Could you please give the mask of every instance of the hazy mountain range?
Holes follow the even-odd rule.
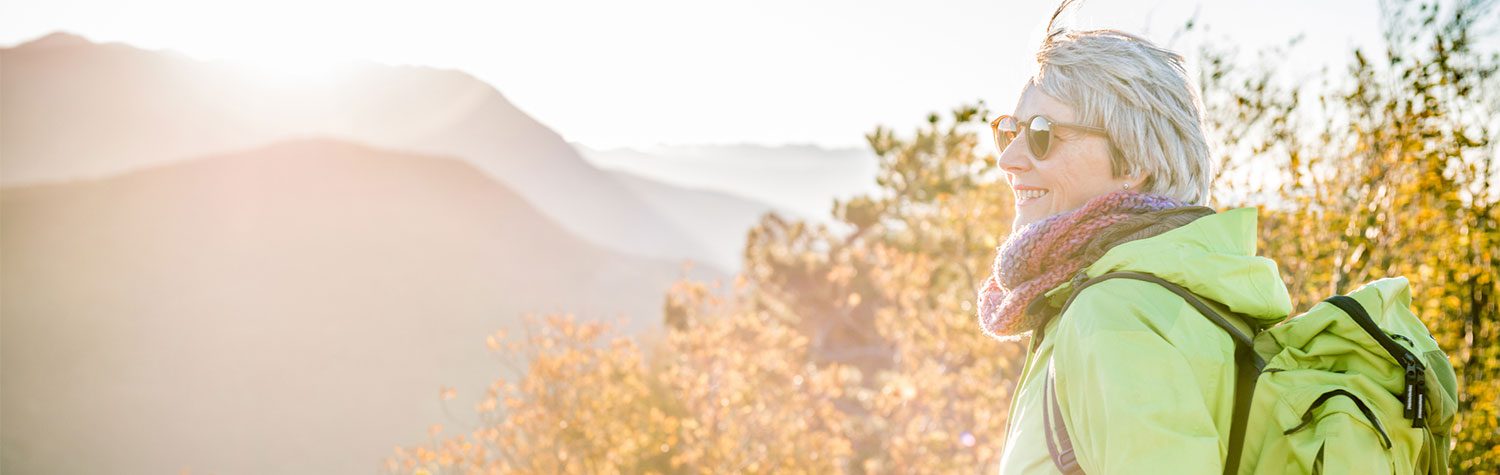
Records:
[[[268,83],[229,63],[197,61],[177,54],[54,34],[0,51],[0,312],[0,473],[163,473],[188,468],[200,473],[339,473],[371,471],[392,446],[417,441],[430,423],[450,423],[436,398],[441,385],[458,386],[454,415],[469,416],[473,400],[498,373],[498,363],[484,352],[484,335],[517,325],[524,312],[573,312],[584,318],[630,317],[629,333],[658,329],[663,293],[676,278],[724,279],[737,267],[746,231],[765,212],[797,205],[802,198],[767,203],[707,181],[666,182],[629,169],[603,170],[510,103],[496,89],[461,72],[368,64],[351,65],[334,81],[311,84]]]
[[[308,84],[287,84],[268,81],[233,63],[197,61],[169,51],[146,51],[122,44],[95,44],[75,35],[57,33],[4,50],[3,113],[6,125],[0,132],[0,184],[11,185],[103,176],[131,169],[301,137],[337,138],[382,148],[456,157],[467,161],[514,190],[573,233],[603,247],[651,257],[690,258],[719,267],[737,265],[738,243],[696,242],[687,231],[609,175],[590,164],[556,134],[513,106],[498,90],[462,72],[421,67],[354,63],[338,69],[337,79]],[[695,226],[744,225],[744,219],[732,223],[708,215]]]
[[[813,221],[830,221],[833,200],[878,192],[875,180],[878,169],[878,159],[869,148],[826,148],[813,145],[768,146],[753,144],[678,146],[659,146],[640,149],[625,148],[595,149],[574,143],[585,159],[602,168],[629,172],[664,182],[718,190],[785,209],[790,216]]]

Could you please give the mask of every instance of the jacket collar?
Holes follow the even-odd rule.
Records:
[[[1201,217],[1175,229],[1147,238],[1123,243],[1111,248],[1084,271],[1089,278],[1115,271],[1131,271],[1149,273],[1182,286],[1202,297],[1221,303],[1234,312],[1250,318],[1262,327],[1285,319],[1291,313],[1291,301],[1274,260],[1256,255],[1258,210],[1253,207],[1242,207]],[[1065,283],[1045,293],[1050,298],[1056,295],[1066,298],[1066,291],[1073,283]]]

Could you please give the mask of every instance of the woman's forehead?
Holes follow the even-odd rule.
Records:
[[[1012,115],[1021,120],[1027,120],[1039,115],[1043,115],[1057,122],[1076,122],[1076,117],[1073,109],[1059,100],[1047,94],[1033,84],[1024,88],[1015,110]]]

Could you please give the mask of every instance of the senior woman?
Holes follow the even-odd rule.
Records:
[[[1037,57],[1039,69],[1024,87],[1015,110],[991,123],[1001,155],[998,162],[1015,193],[1015,223],[978,295],[979,320],[985,332],[1004,341],[1031,334],[1026,362],[1011,403],[1001,474],[1084,472],[1096,474],[1218,473],[1227,462],[1236,383],[1235,346],[1229,335],[1164,284],[1128,279],[1106,280],[1071,295],[1086,279],[1118,271],[1145,272],[1187,289],[1244,331],[1273,324],[1289,315],[1291,303],[1274,261],[1256,255],[1257,211],[1250,207],[1218,212],[1205,206],[1213,173],[1201,120],[1201,106],[1179,55],[1137,36],[1113,30],[1072,31],[1050,27]],[[1067,435],[1048,429],[1059,424]]]

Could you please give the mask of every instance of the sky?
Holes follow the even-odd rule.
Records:
[[[491,84],[520,108],[571,141],[598,148],[702,144],[808,144],[826,147],[864,147],[864,135],[878,124],[909,131],[930,114],[981,100],[993,110],[1010,110],[1034,65],[1032,57],[1055,3],[1030,1],[677,0],[369,1],[259,0],[252,2],[189,0],[0,0],[0,44],[11,46],[61,29],[100,42],[122,42],[148,49],[171,49],[196,58],[241,60],[287,81],[316,81],[337,69],[330,65],[355,60],[461,69]],[[1193,38],[1172,38],[1186,19],[1195,15],[1209,37],[1251,52],[1301,34],[1305,41],[1284,63],[1294,73],[1344,61],[1352,47],[1378,45],[1380,20],[1377,1],[1292,1],[1093,0],[1085,2],[1073,18],[1074,26],[1128,30],[1189,53]]]

